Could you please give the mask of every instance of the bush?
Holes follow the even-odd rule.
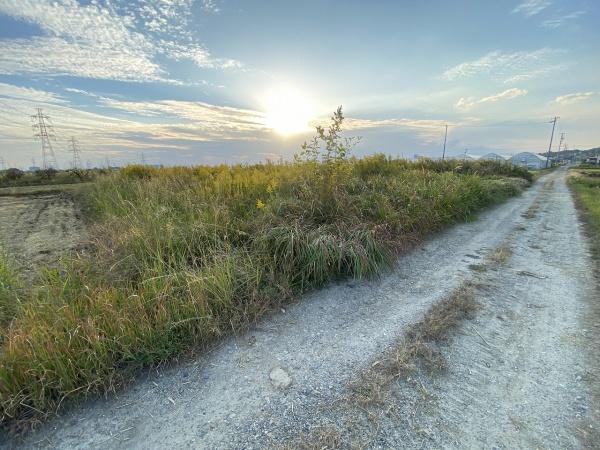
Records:
[[[7,180],[12,181],[18,180],[24,176],[24,172],[21,170],[17,168],[10,168],[5,171],[4,176]]]

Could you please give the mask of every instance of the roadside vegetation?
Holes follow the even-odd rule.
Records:
[[[576,197],[577,204],[582,214],[588,230],[592,237],[591,242],[594,255],[594,258],[600,261],[600,167],[596,166],[586,166],[573,170],[569,179],[569,184]]]
[[[18,296],[18,292],[21,287],[21,283],[18,275],[9,257],[4,250],[0,242],[0,343],[3,337],[5,328],[17,313],[19,303]]]
[[[10,168],[0,172],[0,188],[47,185],[55,185],[79,183],[91,181],[95,175],[106,171],[101,169],[89,170],[80,169],[62,170],[57,170],[50,168],[33,172],[26,172],[16,168]]]
[[[328,129],[319,128],[314,140],[304,145],[295,163],[159,169],[135,165],[99,177],[83,191],[81,200],[91,221],[92,252],[89,256],[63,260],[60,269],[45,270],[8,325],[0,349],[0,417],[4,423],[31,423],[55,411],[67,398],[112,391],[144,366],[164,362],[192,346],[204,346],[219,337],[240,330],[279,305],[335,279],[375,277],[393,264],[397,254],[415,245],[421,238],[450,224],[468,219],[484,208],[518,194],[531,179],[528,171],[493,162],[424,161],[410,162],[379,155],[358,159],[347,156],[353,141],[341,138],[342,110],[336,112]]]

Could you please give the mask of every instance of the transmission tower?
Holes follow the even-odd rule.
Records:
[[[40,138],[42,149],[42,168],[45,170],[51,168],[56,168],[57,164],[55,155],[50,138],[54,138],[54,132],[51,125],[49,123],[49,117],[43,113],[42,108],[37,108],[37,114],[31,116],[33,123],[34,137]]]
[[[0,157],[0,171],[6,170],[5,169],[5,161],[3,157]]]
[[[81,152],[79,148],[77,140],[73,137],[71,137],[70,144],[70,151],[73,155],[72,166],[73,169],[79,169],[82,167],[81,162],[81,158],[80,156]]]

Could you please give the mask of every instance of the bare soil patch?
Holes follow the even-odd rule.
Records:
[[[61,255],[81,248],[84,235],[84,225],[79,211],[70,194],[53,192],[32,195],[0,196],[0,241],[12,257],[23,274],[27,278],[33,277],[39,267],[56,265]]]

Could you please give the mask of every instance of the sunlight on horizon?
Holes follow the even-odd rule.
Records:
[[[276,89],[268,93],[264,98],[265,118],[265,125],[280,135],[286,136],[308,132],[311,128],[310,123],[316,119],[316,114],[314,106],[308,97],[299,91],[289,86],[285,86]]]

